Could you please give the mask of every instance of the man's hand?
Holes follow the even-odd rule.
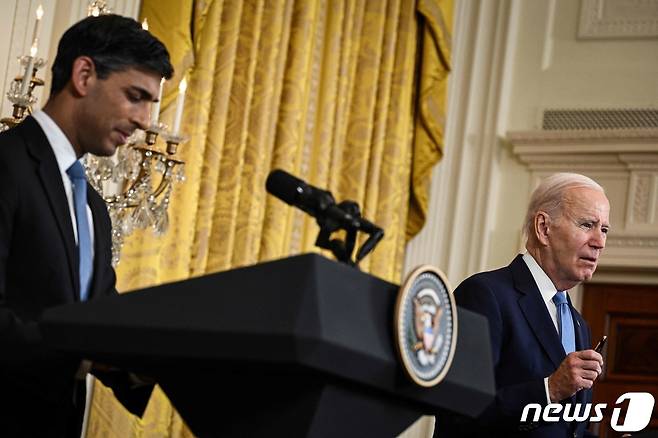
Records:
[[[585,388],[591,388],[594,382],[602,372],[603,359],[601,355],[593,350],[583,350],[570,353],[563,361],[555,372],[549,376],[548,385],[551,402],[558,402],[572,396],[578,391]]]

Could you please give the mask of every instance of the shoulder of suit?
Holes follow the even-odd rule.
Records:
[[[0,133],[0,163],[5,171],[11,169],[15,169],[28,159],[28,153],[25,139],[22,136],[18,130],[17,132],[14,128]]]
[[[28,152],[28,142],[35,143],[39,143],[40,139],[47,143],[47,139],[36,121],[32,118],[28,118],[14,127],[1,133],[0,134],[0,152],[6,158],[14,157],[18,158]]]
[[[494,270],[486,271],[481,272],[474,274],[465,280],[466,281],[470,280],[476,282],[483,281],[487,282],[494,281],[502,281],[506,279],[511,278],[511,271],[509,266],[505,266]]]

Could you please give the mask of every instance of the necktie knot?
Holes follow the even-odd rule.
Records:
[[[85,171],[83,166],[80,162],[76,160],[66,171],[69,176],[72,180],[86,180],[86,176]]]
[[[568,303],[567,302],[566,293],[564,292],[557,292],[552,299],[555,304],[559,306],[559,305]]]

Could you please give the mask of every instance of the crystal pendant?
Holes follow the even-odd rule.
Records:
[[[123,217],[119,223],[122,234],[127,236],[131,234],[132,234],[134,227],[133,221],[133,217],[131,215],[127,215]]]
[[[165,160],[157,159],[154,166],[156,172],[163,174],[166,170],[166,165],[164,161]]]
[[[185,173],[185,165],[182,163],[177,166],[175,176],[176,181],[180,182],[184,182],[186,178]]]
[[[169,225],[169,221],[168,216],[167,209],[162,207],[158,207],[156,211],[156,218],[154,224],[153,223],[154,234],[159,237],[163,235],[167,232]]]
[[[101,158],[98,163],[97,170],[100,179],[104,181],[111,178],[113,174],[114,164],[110,158]]]
[[[144,229],[153,223],[153,217],[152,213],[150,209],[150,205],[147,199],[143,199],[137,207],[132,216],[132,220],[134,228]]]

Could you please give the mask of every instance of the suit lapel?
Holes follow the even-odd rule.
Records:
[[[19,129],[26,141],[28,149],[37,162],[37,172],[59,230],[60,236],[64,243],[73,292],[75,300],[79,300],[79,279],[76,268],[78,265],[76,247],[68,203],[61,176],[54,153],[48,142],[47,138],[39,125],[31,116],[13,129]]]
[[[593,348],[589,344],[589,338],[587,335],[585,323],[581,316],[574,308],[570,299],[569,295],[567,293],[567,297],[574,324],[576,351]]]
[[[89,295],[89,299],[93,298],[98,294],[100,278],[99,272],[103,272],[102,267],[106,265],[109,261],[105,259],[104,249],[101,245],[102,236],[106,235],[107,230],[103,229],[101,218],[99,217],[100,209],[106,209],[105,203],[101,201],[99,205],[93,188],[88,182],[87,188],[88,198],[88,203],[92,212],[94,233],[94,255],[93,272]]]
[[[542,297],[537,287],[533,277],[521,256],[518,256],[510,266],[514,280],[515,287],[521,294],[518,303],[525,318],[534,335],[556,368],[560,365],[565,356],[564,350]]]

